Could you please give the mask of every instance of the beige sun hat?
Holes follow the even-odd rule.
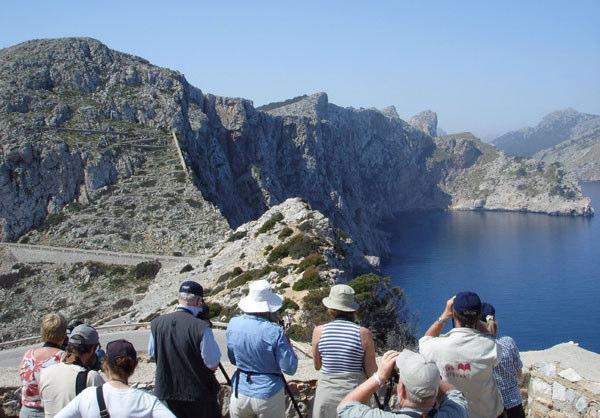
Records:
[[[357,310],[359,306],[354,297],[355,293],[351,286],[341,284],[333,286],[330,290],[329,296],[322,299],[322,302],[326,308],[347,312],[353,312]]]
[[[279,295],[273,292],[272,288],[267,280],[257,280],[249,283],[249,294],[240,300],[238,307],[243,311],[249,313],[256,313],[275,312],[280,309],[283,303],[283,298]]]
[[[436,363],[425,359],[421,354],[405,349],[397,356],[396,363],[398,368],[399,378],[409,392],[422,398],[430,398],[437,394],[441,378]]]

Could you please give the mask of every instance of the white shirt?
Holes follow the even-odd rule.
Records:
[[[135,388],[119,389],[107,383],[102,386],[105,403],[111,418],[176,418],[174,414],[153,395],[140,389]],[[56,416],[56,418],[98,418],[100,412],[96,395],[96,388],[87,388],[76,397],[63,409]]]
[[[492,337],[470,328],[455,328],[448,332],[437,337],[425,336],[419,340],[419,351],[427,359],[435,362],[443,379],[449,382],[462,392],[469,402],[469,418],[495,418],[501,414],[504,408],[500,394],[493,375],[493,369],[497,362],[497,353],[496,342]]]
[[[45,417],[52,418],[76,396],[75,390],[77,373],[86,370],[82,367],[74,364],[59,363],[43,369],[40,376],[39,387],[40,395],[44,409]],[[104,380],[98,372],[92,370],[88,372],[86,387],[97,386],[103,384]]]

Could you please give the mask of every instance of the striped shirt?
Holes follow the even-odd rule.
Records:
[[[494,368],[494,377],[500,391],[505,409],[508,409],[522,404],[522,400],[519,387],[517,374],[522,369],[522,364],[517,346],[514,340],[508,336],[504,336],[496,339],[498,354],[498,364]]]
[[[352,372],[363,372],[363,367],[364,351],[362,347],[359,325],[349,321],[337,319],[324,325],[320,339],[318,343],[318,347],[321,357],[322,366],[321,371],[325,374],[330,374]]]

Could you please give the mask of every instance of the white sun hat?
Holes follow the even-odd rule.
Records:
[[[322,299],[323,304],[328,308],[346,312],[353,312],[357,310],[359,306],[355,299],[355,293],[352,287],[342,284],[331,286],[329,296]]]
[[[273,292],[272,288],[267,280],[257,280],[249,283],[249,294],[245,297],[241,299],[238,305],[241,310],[248,313],[255,313],[274,312],[280,309],[283,303],[283,298],[279,295]]]

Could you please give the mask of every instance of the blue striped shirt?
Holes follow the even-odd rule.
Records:
[[[522,404],[522,400],[519,387],[517,374],[522,369],[522,364],[517,346],[514,340],[510,336],[496,337],[497,349],[497,366],[494,367],[494,377],[501,394],[505,410]]]
[[[338,319],[325,324],[318,345],[318,349],[321,356],[321,360],[322,366],[321,371],[325,374],[330,374],[350,372],[363,372],[364,351],[362,347],[359,325],[349,321]]]

